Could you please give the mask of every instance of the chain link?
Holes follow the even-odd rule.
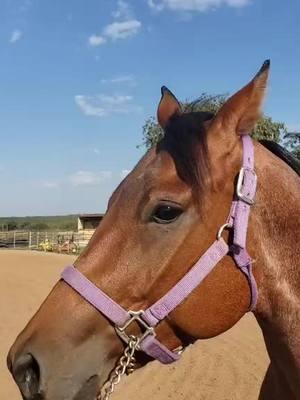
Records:
[[[124,374],[129,374],[133,372],[135,368],[135,359],[134,355],[138,345],[138,339],[134,336],[130,336],[128,344],[116,367],[112,372],[108,380],[104,385],[99,394],[97,395],[96,400],[108,400],[115,389],[115,386],[119,384],[121,379]]]

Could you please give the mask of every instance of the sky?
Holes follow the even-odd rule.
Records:
[[[264,111],[276,120],[285,122],[291,130],[300,130],[300,23],[300,2],[296,0],[134,0],[0,0],[0,179],[1,183],[0,216],[50,215],[105,211],[108,198],[116,186],[134,166],[144,152],[144,147],[136,148],[142,141],[142,128],[146,119],[155,114],[162,84],[168,86],[180,100],[194,99],[204,92],[212,94],[232,94],[251,79],[265,59],[270,58],[272,63],[270,85]]]

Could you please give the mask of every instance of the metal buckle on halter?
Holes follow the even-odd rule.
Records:
[[[250,168],[246,167],[242,167],[240,170],[237,183],[236,192],[237,195],[239,199],[243,201],[249,205],[253,205],[254,203],[255,191],[257,179],[257,176],[254,170]],[[254,188],[254,193],[246,193],[244,189],[245,188],[245,184],[247,180],[252,180],[252,185],[249,186]]]
[[[131,317],[123,326],[115,326],[115,329],[120,338],[127,344],[128,344],[132,336],[126,333],[126,329],[130,326],[132,322],[136,321],[138,324],[143,330],[143,331],[140,336],[137,336],[138,341],[137,344],[137,351],[139,348],[139,343],[140,343],[149,335],[156,336],[154,329],[154,328],[149,325],[148,324],[142,317],[144,313],[143,309],[138,311],[128,311]]]

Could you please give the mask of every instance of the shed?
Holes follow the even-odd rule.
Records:
[[[78,216],[78,226],[79,242],[79,246],[81,247],[85,247],[92,236],[94,232],[103,218],[104,214],[82,214]]]
[[[99,224],[102,219],[104,215],[105,214],[82,214],[78,216],[78,232],[82,231],[86,231],[90,230],[95,231],[95,230]]]

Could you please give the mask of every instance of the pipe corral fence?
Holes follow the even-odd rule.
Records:
[[[27,249],[59,252],[74,253],[79,253],[88,243],[93,234],[103,218],[104,214],[82,214],[78,216],[77,223],[77,231],[58,231],[54,230],[50,231],[36,231],[24,230],[4,231],[0,231],[0,248]]]
[[[9,231],[5,232],[0,232],[0,248],[23,249],[41,250],[48,251],[72,253],[79,253],[87,244],[93,233],[93,231],[71,232],[73,231],[63,232],[51,232],[13,231]]]

